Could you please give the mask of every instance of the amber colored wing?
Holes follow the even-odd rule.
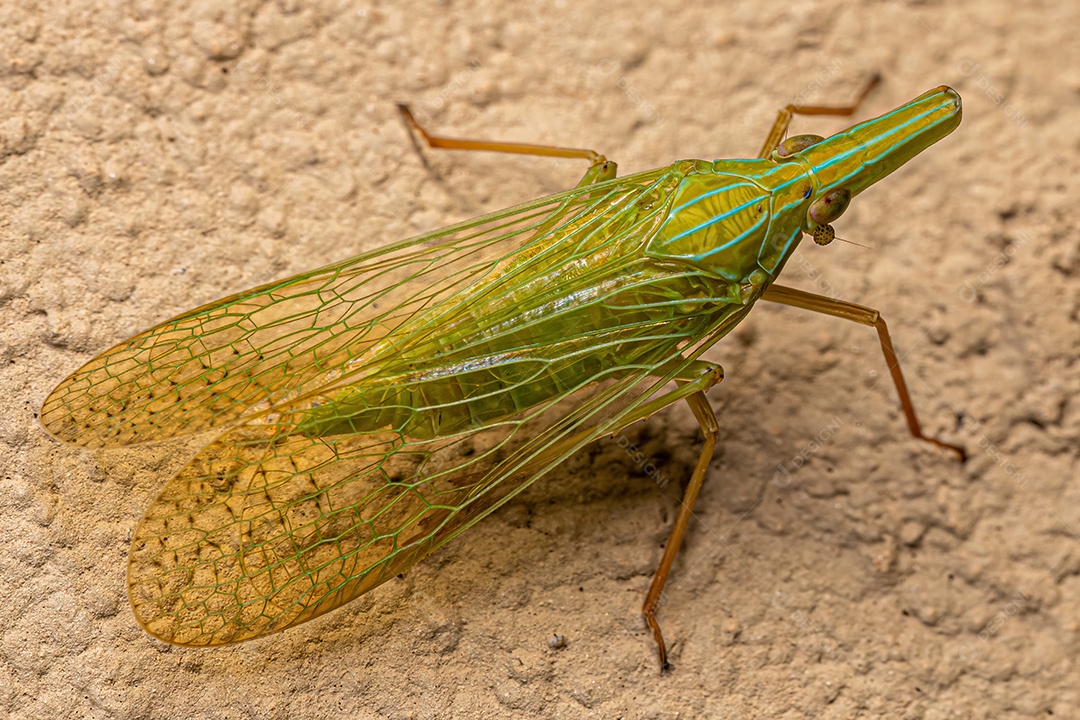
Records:
[[[153,635],[173,644],[199,646],[240,642],[292,627],[336,608],[397,575],[510,498],[578,448],[604,434],[616,432],[639,407],[685,365],[677,348],[685,338],[673,337],[661,342],[673,362],[641,367],[616,379],[590,378],[553,401],[503,421],[449,437],[413,441],[396,433],[366,432],[309,438],[301,432],[307,402],[333,402],[332,398],[309,398],[282,411],[243,423],[211,443],[169,483],[148,510],[133,538],[128,574],[130,598],[138,621]]]

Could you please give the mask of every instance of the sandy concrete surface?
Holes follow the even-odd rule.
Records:
[[[753,2],[499,3],[102,2],[4,3],[0,26],[0,716],[14,718],[1063,718],[1080,717],[1080,481],[1076,476],[1080,429],[1078,163],[1080,143],[1080,6],[1071,2]],[[967,464],[908,437],[874,333],[865,327],[764,303],[707,357],[725,366],[728,378],[710,394],[722,428],[718,450],[660,611],[676,669],[662,677],[639,609],[702,438],[687,407],[674,407],[627,431],[631,452],[611,440],[590,447],[405,576],[326,617],[258,642],[208,651],[164,646],[137,626],[126,599],[125,566],[131,532],[151,498],[195,449],[187,444],[98,453],[64,446],[46,436],[36,416],[50,388],[98,351],[168,316],[225,295],[465,218],[572,186],[584,170],[582,162],[443,152],[417,155],[394,107],[408,101],[432,128],[460,135],[592,147],[634,172],[683,159],[754,155],[782,103],[843,102],[875,71],[885,78],[859,111],[870,118],[942,83],[963,94],[964,122],[954,134],[860,197],[836,225],[840,236],[865,245],[804,246],[785,272],[786,283],[879,308],[889,321],[926,428],[968,446]],[[831,134],[848,121],[803,118],[792,131]]]

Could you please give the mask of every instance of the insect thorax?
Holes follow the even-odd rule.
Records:
[[[794,248],[801,234],[805,207],[803,187],[809,188],[809,182],[800,168],[790,164],[778,165],[766,160],[696,161],[693,170],[685,176],[675,194],[667,219],[650,242],[647,250],[650,255],[683,261],[720,278],[742,285],[748,284],[759,289],[774,277]]]

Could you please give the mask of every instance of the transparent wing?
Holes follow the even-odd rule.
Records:
[[[55,438],[86,447],[124,446],[233,426],[244,416],[266,410],[340,380],[386,349],[384,340],[411,319],[438,308],[497,272],[505,272],[507,262],[528,260],[531,245],[541,246],[549,235],[642,194],[665,170],[657,170],[580,188],[501,211],[288,279],[256,288],[192,310],[136,336],[99,355],[62,382],[48,397],[41,411],[42,424]]]
[[[330,611],[400,573],[501,504],[582,445],[625,424],[634,411],[702,350],[692,352],[686,360],[677,351],[687,338],[674,335],[656,340],[658,362],[618,377],[590,376],[552,401],[496,423],[443,438],[410,439],[395,433],[374,431],[315,437],[303,433],[309,401],[333,403],[329,396],[295,403],[283,412],[249,421],[217,438],[173,479],[147,511],[134,536],[128,574],[130,599],[138,620],[151,634],[170,643],[199,646],[238,642],[286,629]],[[701,344],[703,349],[728,329],[725,323]]]
[[[634,417],[634,410],[749,310],[743,291],[693,267],[654,259],[641,250],[668,212],[683,174],[672,167],[576,189],[221,301],[162,324],[94,360],[55,390],[42,413],[47,428],[62,439],[90,446],[123,445],[216,428],[227,428],[167,484],[136,530],[129,562],[129,592],[137,618],[152,634],[174,644],[199,645],[236,642],[284,629],[331,610],[395,575],[485,515],[577,448]]]

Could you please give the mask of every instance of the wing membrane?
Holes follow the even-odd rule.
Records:
[[[664,382],[641,383],[648,371],[644,369],[619,379],[584,386],[548,404],[500,423],[450,437],[408,441],[397,434],[373,432],[312,438],[297,432],[305,413],[296,407],[267,422],[246,422],[209,445],[167,485],[134,534],[128,574],[130,595],[137,618],[152,635],[178,645],[215,645],[242,641],[288,628],[332,610],[411,567],[415,562],[500,505],[565,456],[617,424],[619,418]]]
[[[552,233],[643,193],[663,171],[651,171],[555,195],[418,237],[337,264],[225,298],[162,323],[97,356],[59,385],[42,405],[42,423],[56,438],[85,447],[122,446],[154,441],[235,425],[244,415],[261,412],[339,380],[364,363],[376,347],[404,323],[443,304],[513,262],[528,262],[532,245],[540,248]]]

